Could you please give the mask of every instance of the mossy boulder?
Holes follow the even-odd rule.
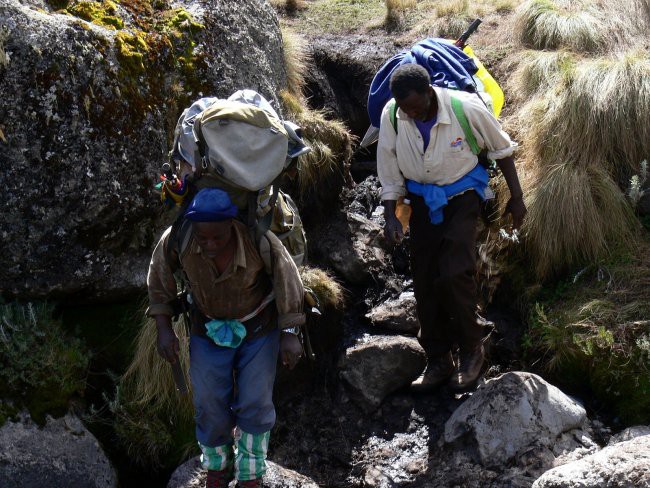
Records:
[[[168,2],[144,0],[59,2],[3,0],[0,21],[3,28],[0,38],[0,164],[4,168],[0,180],[5,197],[1,222],[4,251],[0,259],[0,293],[17,297],[68,296],[79,293],[91,298],[116,298],[144,288],[147,267],[161,206],[153,187],[169,150],[173,130],[180,111],[196,98],[209,95],[225,97],[240,88],[253,88],[277,103],[277,92],[286,85],[279,25],[274,11],[264,0],[185,2],[183,8],[172,8]]]

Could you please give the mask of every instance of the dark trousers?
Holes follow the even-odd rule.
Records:
[[[480,198],[473,190],[451,199],[444,209],[444,221],[440,224],[432,224],[428,214],[429,210],[423,198],[411,194],[412,215],[410,222],[410,247],[411,267],[420,328],[418,340],[430,359],[450,351],[456,343],[463,349],[468,349],[478,344],[483,338],[482,326],[477,322],[477,312],[478,296],[476,280],[476,252],[477,222],[480,211]]]

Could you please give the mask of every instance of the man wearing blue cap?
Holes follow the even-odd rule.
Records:
[[[235,219],[238,210],[224,190],[208,187],[198,192],[185,213],[185,218],[192,223],[188,242],[180,247],[170,242],[170,228],[165,231],[153,253],[147,280],[150,304],[147,314],[155,318],[158,331],[157,352],[172,364],[178,359],[179,342],[172,329],[171,320],[177,288],[173,273],[179,266],[190,288],[191,313],[190,372],[195,410],[196,434],[202,453],[202,462],[208,473],[206,486],[210,488],[225,487],[236,475],[238,487],[259,487],[264,473],[270,431],[275,421],[272,393],[278,355],[286,366],[293,368],[303,352],[297,333],[305,321],[303,306],[304,289],[296,266],[281,242],[270,231],[265,234],[271,249],[271,274],[267,272],[264,261],[246,226]]]

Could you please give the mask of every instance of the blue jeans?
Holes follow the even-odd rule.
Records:
[[[245,341],[236,349],[218,346],[210,338],[194,335],[190,339],[190,375],[193,391],[197,440],[204,446],[214,447],[233,442],[232,430],[236,426],[249,434],[261,434],[269,431],[275,423],[276,416],[272,397],[281,332],[277,329],[268,334],[250,341]]]

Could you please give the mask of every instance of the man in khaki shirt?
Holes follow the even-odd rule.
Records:
[[[305,323],[303,308],[304,289],[296,266],[281,242],[270,232],[266,234],[271,250],[271,277],[267,273],[263,260],[245,225],[235,220],[237,209],[225,191],[215,188],[199,190],[185,214],[185,219],[191,223],[191,232],[186,237],[184,246],[170,242],[170,229],[164,233],[153,253],[147,280],[150,304],[147,313],[155,318],[158,331],[157,348],[162,357],[172,363],[177,361],[179,343],[170,324],[177,288],[173,273],[179,266],[190,288],[192,327],[190,341],[190,372],[195,410],[196,434],[202,453],[202,464],[208,470],[207,487],[226,487],[236,474],[239,487],[259,487],[264,473],[270,431],[276,419],[272,395],[278,353],[284,365],[293,369],[302,353],[297,329]]]
[[[418,339],[427,354],[428,363],[423,375],[412,384],[413,390],[428,391],[446,382],[452,390],[463,391],[473,387],[479,377],[484,360],[482,319],[477,314],[478,294],[475,280],[476,268],[476,234],[481,200],[486,198],[488,174],[472,151],[460,122],[452,108],[451,96],[460,101],[470,128],[479,147],[487,151],[488,158],[495,159],[508,185],[511,196],[505,211],[512,215],[514,229],[522,224],[526,210],[512,155],[514,144],[476,94],[433,87],[426,69],[416,64],[407,64],[395,70],[391,78],[390,87],[398,108],[394,128],[388,103],[382,114],[377,155],[378,174],[382,187],[381,196],[385,210],[385,233],[389,242],[398,243],[403,237],[402,225],[395,214],[398,197],[406,197],[411,201],[410,238],[411,267],[420,328]],[[458,365],[454,361],[452,353],[455,345],[459,346]]]

